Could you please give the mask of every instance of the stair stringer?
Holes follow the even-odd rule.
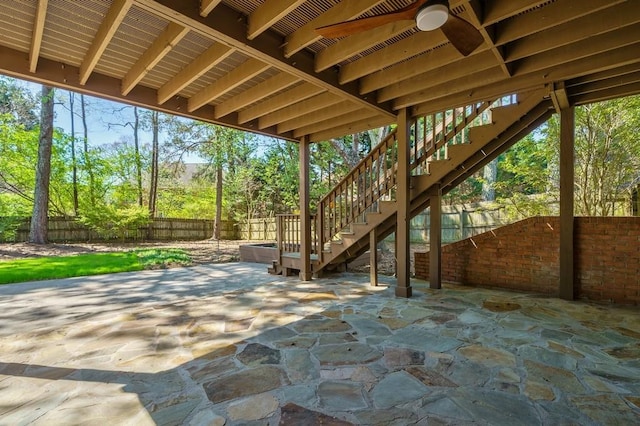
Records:
[[[546,121],[551,114],[549,113],[550,103],[545,99],[546,91],[541,90],[530,93],[516,105],[499,107],[492,111],[492,122],[486,125],[469,128],[469,143],[448,146],[448,158],[444,160],[436,160],[430,164],[430,175],[411,176],[411,198],[410,217],[414,217],[429,205],[428,189],[437,184],[442,185],[475,172],[474,168],[468,166],[461,168],[469,158],[476,157],[490,161],[529,132],[532,124]],[[353,227],[348,239],[350,243],[332,243],[330,251],[323,252],[321,259],[313,265],[316,273],[328,267],[354,259],[369,249],[369,234],[375,228],[379,241],[395,231],[396,215],[395,201],[383,201],[379,212],[366,214],[366,222]],[[521,120],[534,110],[531,119]],[[491,144],[496,145],[486,150],[484,148]],[[455,186],[451,186],[446,189],[447,192]],[[503,151],[498,148],[504,146]]]

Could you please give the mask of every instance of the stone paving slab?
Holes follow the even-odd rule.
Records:
[[[545,297],[448,285],[438,292],[416,284],[413,299],[396,299],[393,288],[369,286],[368,275],[343,274],[306,282],[266,274],[263,265],[236,263],[0,286],[0,425],[36,424],[41,425],[315,425],[378,424],[382,425],[479,424],[493,425],[538,424],[640,424],[640,313],[638,309],[564,301]],[[381,276],[383,284],[393,281]]]

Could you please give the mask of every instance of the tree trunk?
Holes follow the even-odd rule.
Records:
[[[86,169],[89,176],[89,192],[91,205],[95,206],[96,201],[95,192],[95,179],[92,166],[88,148],[88,129],[86,117],[86,106],[85,99],[83,94],[81,94],[81,115],[83,127],[84,158],[85,164]]]
[[[135,119],[134,124],[134,138],[135,160],[136,173],[138,196],[138,204],[141,208],[143,205],[143,198],[142,175],[142,165],[139,147],[139,118],[138,111],[137,107],[134,107],[134,115]]]
[[[213,238],[219,241],[220,237],[220,233],[222,213],[222,202],[223,180],[223,172],[222,165],[220,162],[216,167],[216,213],[214,227],[214,233]]]
[[[497,166],[498,160],[497,158],[488,163],[484,168],[484,181],[482,185],[482,197],[484,201],[495,201],[495,184],[497,180]]]
[[[149,198],[149,208],[150,218],[155,218],[156,214],[157,189],[158,185],[159,147],[159,126],[158,122],[159,118],[157,110],[151,113],[152,129],[152,157],[151,172]]]
[[[74,100],[75,94],[69,90],[70,111],[71,139],[72,172],[73,198],[74,211],[74,215],[77,217],[79,213],[78,189],[77,174],[77,162],[75,144],[76,141],[75,136],[75,128],[74,105]]]
[[[49,190],[51,166],[51,157],[53,133],[54,107],[54,88],[42,85],[40,137],[39,138],[38,158],[34,196],[34,203],[30,229],[29,242],[39,244],[46,244],[48,231],[48,216]]]

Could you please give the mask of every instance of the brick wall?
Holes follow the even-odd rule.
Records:
[[[552,295],[558,295],[559,269],[559,219],[555,217],[534,217],[455,243],[444,246],[442,250],[442,280],[484,287],[494,287]],[[575,275],[580,297],[596,300],[630,304],[640,304],[640,218],[634,217],[579,217],[575,219],[574,237]],[[429,253],[415,253],[416,277],[428,280]]]

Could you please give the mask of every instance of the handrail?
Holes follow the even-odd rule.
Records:
[[[376,207],[376,203],[385,196],[390,195],[396,184],[398,150],[397,129],[393,130],[377,145],[319,201],[317,213],[312,223],[312,252],[317,253],[322,264],[324,248],[342,231],[353,223],[366,212]],[[431,159],[447,158],[447,146],[451,144],[464,143],[466,138],[465,131],[475,123],[484,124],[491,118],[484,113],[493,105],[502,103],[502,98],[496,101],[479,102],[462,107],[453,108],[425,116],[414,118],[410,128],[409,140],[411,145],[410,172],[414,172],[427,165]],[[279,215],[278,246],[280,252],[299,251],[300,243],[300,215]],[[512,103],[514,98],[509,98],[508,103]]]

